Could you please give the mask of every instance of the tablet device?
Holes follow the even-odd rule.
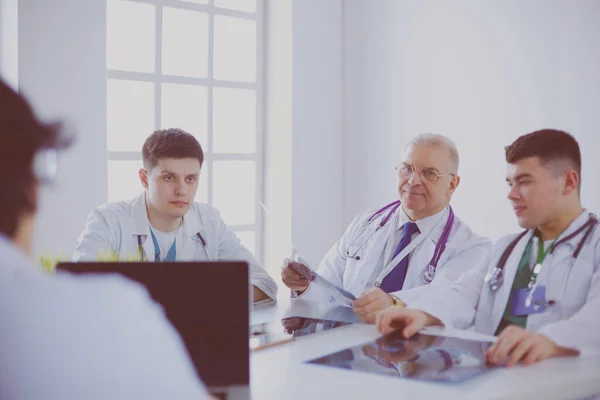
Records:
[[[399,330],[373,341],[330,354],[307,362],[307,363],[351,370],[356,372],[371,373],[396,377],[406,379],[452,383],[460,382],[471,379],[488,371],[493,367],[487,365],[484,355],[491,343],[478,341],[431,335],[418,334],[410,339],[403,339]]]

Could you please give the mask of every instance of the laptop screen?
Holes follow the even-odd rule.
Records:
[[[200,377],[208,387],[227,387],[233,385],[249,385],[249,277],[247,262],[182,262],[172,263],[122,262],[106,263],[90,262],[88,263],[62,263],[57,266],[57,270],[75,273],[119,273],[144,285],[148,290],[153,299],[163,306],[167,317],[179,332],[187,348]]]

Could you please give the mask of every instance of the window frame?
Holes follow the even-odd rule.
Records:
[[[207,87],[207,142],[202,144],[205,158],[201,173],[206,174],[207,186],[206,196],[208,204],[213,204],[213,166],[215,161],[253,161],[255,166],[255,223],[240,225],[228,225],[235,232],[254,232],[254,253],[259,262],[264,263],[264,218],[263,209],[264,193],[265,97],[265,74],[266,70],[265,39],[265,0],[256,0],[257,4],[256,12],[247,12],[215,7],[214,0],[208,0],[208,4],[197,4],[179,0],[125,0],[134,3],[148,4],[155,6],[155,57],[154,61],[155,71],[152,73],[124,71],[106,68],[106,80],[122,80],[152,83],[154,87],[154,129],[161,127],[161,117],[162,83],[171,83]],[[208,14],[208,73],[206,78],[182,77],[162,74],[162,23],[164,6],[185,10],[204,12]],[[215,88],[228,88],[253,90],[256,94],[256,146],[254,153],[213,153],[213,92]],[[245,19],[256,22],[256,79],[253,83],[220,80],[214,78],[214,19],[215,15]],[[141,151],[119,151],[109,150],[107,154],[107,168],[111,161],[141,161],[142,157]],[[108,188],[111,184],[107,179]]]

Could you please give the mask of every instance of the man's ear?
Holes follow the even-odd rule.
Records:
[[[144,168],[140,168],[140,169],[138,172],[139,177],[140,181],[145,189],[148,189],[148,176],[147,172]]]
[[[448,196],[452,196],[452,195],[460,183],[460,177],[457,175],[452,175],[451,178],[449,185],[448,191],[447,192]]]
[[[578,190],[580,181],[578,173],[574,170],[568,170],[564,175],[564,185],[563,194],[566,195]]]

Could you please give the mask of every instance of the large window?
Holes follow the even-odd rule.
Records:
[[[179,127],[195,135],[204,149],[205,157],[196,201],[212,204],[219,209],[223,218],[234,230],[243,243],[261,259],[261,249],[256,247],[262,235],[260,204],[262,197],[262,107],[263,103],[262,48],[262,0],[107,0],[107,130],[108,152],[108,201],[131,199],[143,191],[138,179],[138,170],[141,166],[141,148],[144,140],[154,130],[160,128]]]

